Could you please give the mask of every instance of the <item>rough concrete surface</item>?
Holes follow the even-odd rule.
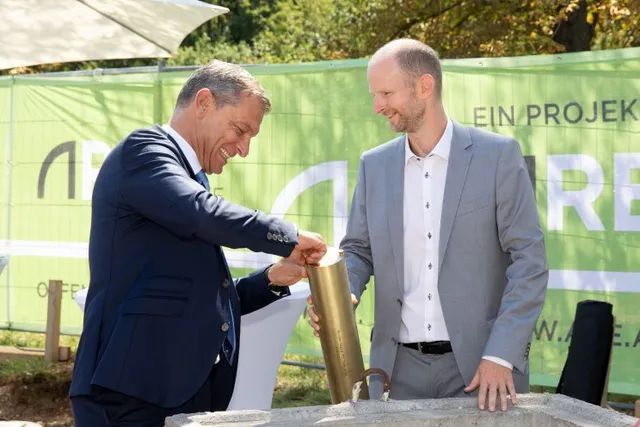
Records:
[[[438,427],[610,427],[632,427],[637,419],[612,410],[598,407],[560,394],[519,394],[517,405],[504,413],[500,411],[493,413],[478,410],[476,398],[439,399],[400,401],[370,401],[346,402],[335,405],[263,410],[251,410],[177,415],[166,419],[164,427],[203,427],[207,426],[228,427],[280,426],[284,427],[321,425],[332,426],[380,426],[409,427],[417,426]]]

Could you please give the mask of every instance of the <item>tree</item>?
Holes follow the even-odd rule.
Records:
[[[445,58],[534,55],[640,46],[640,0],[370,0],[204,0],[228,7],[231,12],[205,23],[186,38],[177,55],[166,62],[171,65],[193,65],[204,64],[213,58],[240,63],[266,63],[299,62],[368,57],[387,41],[402,37],[410,37],[429,43]],[[64,71],[84,68],[137,66],[158,64],[156,59],[90,62],[46,65],[29,68],[18,72]]]
[[[355,0],[352,4],[360,4],[352,18],[351,35],[340,44],[340,51],[345,51],[349,57],[369,55],[387,41],[400,37],[412,37],[423,41],[435,47],[443,57],[518,56],[594,49],[604,49],[640,46],[640,2],[636,0],[608,0],[604,1],[572,0],[560,1],[554,0],[504,1],[482,0],[441,0],[437,2],[426,0],[385,0],[365,1]]]

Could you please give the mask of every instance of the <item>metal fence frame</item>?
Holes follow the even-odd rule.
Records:
[[[58,72],[51,72],[32,74],[23,74],[7,76],[12,79],[19,78],[63,77],[79,77],[135,74],[146,73],[153,73],[194,71],[200,67],[200,65],[186,66],[167,66],[165,60],[160,60],[157,65],[133,67],[105,68],[99,68],[88,70],[81,70]],[[307,369],[326,370],[326,365],[311,363],[286,360],[282,360],[281,365],[293,366]],[[635,407],[634,403],[611,402],[606,402],[610,407],[616,410],[623,411],[633,411]],[[532,159],[527,159],[529,172],[532,183],[535,187],[535,171],[529,163]],[[13,142],[11,136],[12,130],[9,128],[8,148],[8,154],[10,154],[13,146]],[[247,68],[262,66],[266,64],[241,64],[242,67]],[[10,264],[5,267],[7,271],[6,276],[9,282],[9,276]],[[3,191],[5,197],[10,197],[10,192]],[[5,180],[5,184],[9,186],[9,190],[11,184],[10,180]],[[11,101],[12,104],[13,93],[12,90]],[[12,108],[8,113],[12,115]],[[11,168],[8,168],[9,176]],[[10,298],[7,298],[8,305]],[[8,292],[9,286],[6,287]]]

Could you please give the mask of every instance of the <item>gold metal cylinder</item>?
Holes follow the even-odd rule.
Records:
[[[351,296],[345,260],[343,251],[329,247],[326,254],[318,265],[306,267],[315,310],[320,319],[320,340],[326,367],[328,382],[332,403],[340,403],[351,399],[353,386],[364,369],[364,365]],[[364,382],[360,392],[360,399],[369,400],[368,388]]]

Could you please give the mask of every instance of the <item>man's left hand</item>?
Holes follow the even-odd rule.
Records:
[[[480,364],[470,385],[463,390],[468,393],[473,391],[479,387],[478,400],[478,406],[481,411],[487,407],[486,403],[488,392],[488,410],[493,413],[496,407],[497,395],[500,395],[501,411],[507,411],[507,395],[510,395],[511,404],[516,405],[516,394],[513,380],[512,371],[508,368],[497,363],[483,359]]]
[[[276,286],[290,286],[295,284],[307,276],[306,269],[298,264],[284,259],[282,259],[271,266],[267,273],[270,282]]]

